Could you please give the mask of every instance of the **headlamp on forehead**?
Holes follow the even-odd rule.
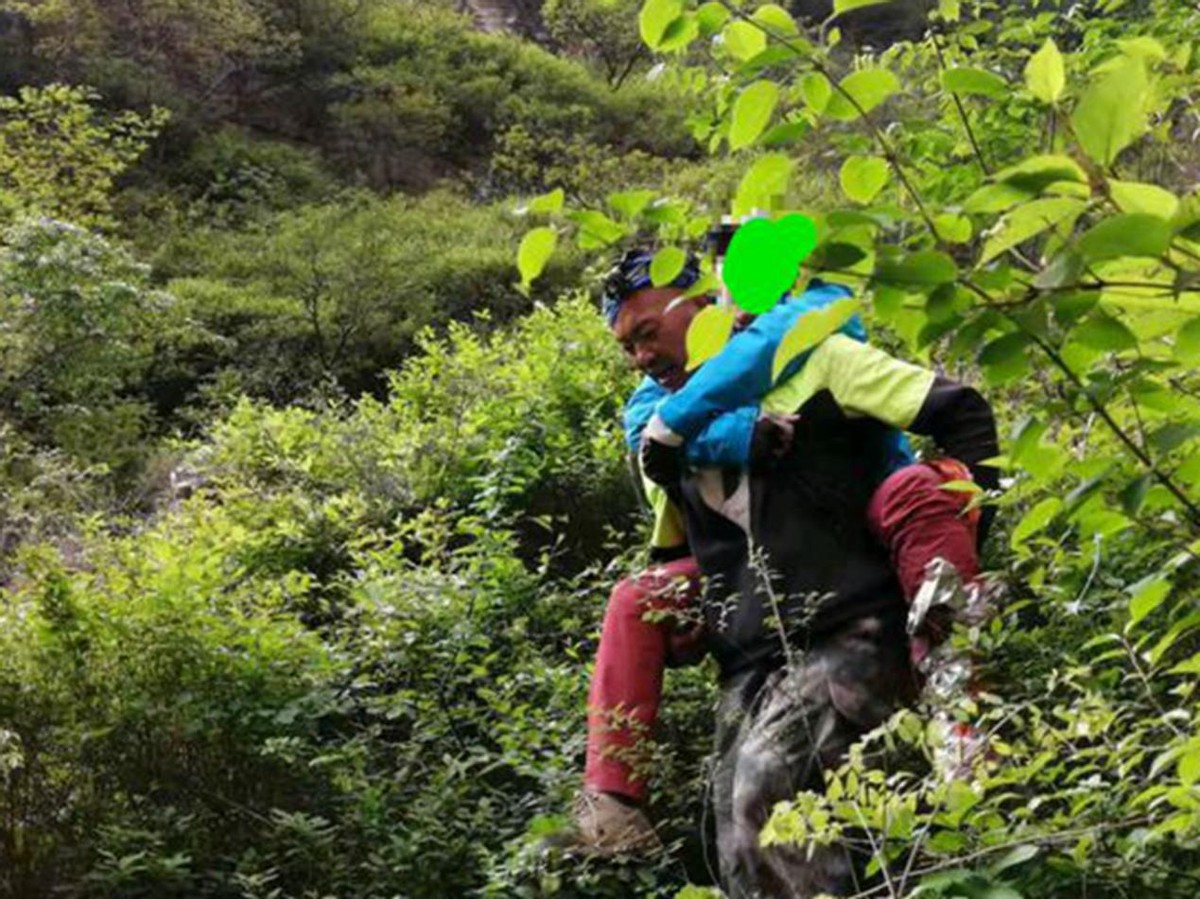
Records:
[[[614,326],[621,306],[633,293],[654,286],[650,273],[650,267],[655,254],[651,249],[637,248],[627,252],[615,265],[605,279],[602,297],[602,312],[610,328]],[[695,284],[701,276],[699,259],[693,253],[688,253],[682,270],[667,286],[686,290]]]

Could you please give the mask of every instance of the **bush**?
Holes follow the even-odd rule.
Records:
[[[416,200],[356,198],[282,214],[246,232],[197,232],[183,237],[160,256],[159,266],[185,311],[223,342],[198,348],[190,364],[197,378],[219,370],[234,371],[243,390],[279,402],[302,398],[331,380],[352,397],[366,391],[383,394],[387,372],[414,350],[416,334],[429,326],[439,328],[487,312],[499,323],[530,306],[514,285],[519,279],[512,252],[519,226],[501,208],[473,206],[449,192],[436,192]],[[550,274],[549,283],[535,291],[535,298],[548,298],[576,276],[577,264],[568,256]]]

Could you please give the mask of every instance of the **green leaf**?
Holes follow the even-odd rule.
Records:
[[[699,34],[699,26],[696,16],[690,13],[686,13],[670,23],[661,38],[657,46],[657,50],[662,53],[674,52],[686,48]]]
[[[866,204],[871,202],[887,182],[889,174],[889,168],[886,161],[877,157],[850,156],[840,170],[840,184],[847,197],[856,202]]]
[[[823,74],[815,72],[808,72],[801,81],[801,90],[805,103],[814,112],[821,115],[826,109],[832,94],[832,87],[829,81]]]
[[[1178,775],[1182,783],[1188,787],[1193,786],[1200,778],[1200,747],[1192,744],[1194,748],[1182,755],[1179,760],[1177,770]]]
[[[677,277],[682,270],[686,262],[686,253],[678,247],[668,246],[657,251],[652,259],[649,272],[653,286],[658,287],[666,286]]]
[[[1026,85],[1035,98],[1048,105],[1054,105],[1061,96],[1065,86],[1065,69],[1063,59],[1053,40],[1048,38],[1045,43],[1031,58],[1025,69],[1025,77]]]
[[[699,7],[695,14],[700,33],[703,37],[709,37],[719,32],[729,19],[731,15],[730,11],[720,3],[715,2],[708,2]]]
[[[990,214],[1002,212],[1020,203],[1033,199],[1034,192],[1009,184],[1002,183],[983,186],[971,194],[963,204],[963,211],[969,214]]]
[[[792,36],[800,33],[791,14],[777,4],[767,4],[755,10],[751,17],[754,21],[758,22],[767,28],[774,34],[786,36]]]
[[[1123,64],[1092,82],[1077,105],[1071,117],[1073,129],[1084,151],[1095,161],[1104,166],[1110,165],[1121,152],[1147,130],[1147,104],[1149,93],[1149,82],[1144,64],[1136,60],[1127,60]]]
[[[624,228],[602,213],[594,210],[585,210],[566,214],[567,218],[579,226],[577,241],[581,249],[597,249],[609,246],[622,238],[625,234]]]
[[[958,274],[957,266],[949,256],[939,251],[921,251],[896,260],[881,260],[876,269],[875,278],[880,281],[905,286],[934,286],[954,281]]]
[[[762,136],[760,143],[763,147],[770,147],[783,146],[797,141],[807,136],[812,130],[812,126],[806,121],[794,121],[792,122],[783,122],[773,127]]]
[[[683,0],[645,0],[638,18],[640,36],[645,44],[652,49],[657,49],[669,26],[683,14]]]
[[[1040,532],[1050,523],[1062,508],[1062,501],[1055,496],[1044,499],[1027,512],[1014,528],[1010,537],[1010,544],[1014,549],[1021,545],[1031,537]]]
[[[791,361],[840,329],[857,311],[860,304],[858,300],[853,298],[844,298],[822,308],[805,313],[784,336],[776,350],[772,372],[772,380],[776,381]]]
[[[1008,91],[1008,86],[1004,79],[986,70],[973,67],[959,67],[941,71],[941,84],[947,91],[962,94],[996,97],[1004,96]]]
[[[1109,180],[1108,185],[1113,201],[1123,212],[1151,214],[1169,220],[1175,216],[1179,209],[1180,201],[1173,193],[1157,185],[1145,183]]]
[[[521,241],[518,252],[518,269],[524,286],[530,285],[543,271],[557,244],[557,233],[551,227],[539,227],[528,232]]]
[[[786,155],[779,153],[770,153],[759,157],[743,177],[734,200],[733,211],[734,215],[745,215],[756,209],[767,209],[771,207],[773,199],[786,195],[795,161]]]
[[[751,59],[766,49],[767,39],[763,31],[751,24],[740,19],[727,24],[722,34],[722,42],[727,51],[737,59],[744,61]]]
[[[1149,442],[1157,453],[1165,455],[1194,439],[1200,435],[1200,424],[1193,422],[1171,422],[1157,429],[1149,438]]]
[[[1070,157],[1059,155],[1038,155],[1024,160],[997,173],[993,178],[998,182],[1009,184],[1034,193],[1040,192],[1051,185],[1063,181],[1087,184],[1088,178],[1082,167]]]
[[[850,74],[840,82],[840,86],[845,93],[852,97],[864,113],[868,113],[886,100],[900,89],[900,83],[893,73],[885,69],[864,69]],[[850,121],[859,117],[859,113],[842,92],[835,92],[831,97],[824,112],[831,117],[839,120]]]
[[[1007,853],[999,860],[990,866],[989,873],[994,877],[1008,868],[1014,867],[1035,858],[1040,852],[1040,848],[1036,845],[1029,844],[1016,847]]]
[[[1112,217],[1101,222],[1085,233],[1079,240],[1078,249],[1089,263],[1108,259],[1130,256],[1160,257],[1167,249],[1172,239],[1172,232],[1167,222],[1156,216],[1143,213],[1124,213]]]
[[[968,243],[973,235],[973,231],[970,219],[963,215],[955,213],[941,213],[934,216],[934,223],[935,229],[940,239],[949,243]]]
[[[866,7],[880,5],[890,2],[892,0],[834,0],[833,7],[833,15],[837,16],[849,11]]]
[[[1185,364],[1194,364],[1200,361],[1200,318],[1194,318],[1184,324],[1176,334],[1174,342],[1174,357]]]
[[[610,207],[618,214],[629,219],[635,219],[655,198],[655,192],[647,190],[636,190],[609,194],[607,200]]]
[[[1014,332],[1002,336],[988,343],[980,353],[979,362],[989,383],[993,386],[1010,382],[1023,375],[1028,371],[1029,365],[1024,351],[1030,340],[1024,333]]]
[[[985,242],[979,265],[985,264],[1008,250],[1058,224],[1081,213],[1087,204],[1082,200],[1063,197],[1052,197],[1035,200],[1015,208],[1004,219],[999,230]]]
[[[760,80],[752,83],[741,92],[734,104],[730,129],[729,140],[731,149],[739,149],[750,145],[762,134],[771,118],[778,101],[779,91],[776,83],[766,80]]]
[[[531,213],[536,214],[551,214],[561,211],[565,198],[563,188],[558,188],[550,192],[531,199],[527,204],[517,209],[517,214]]]
[[[1137,339],[1124,323],[1112,317],[1098,312],[1088,318],[1072,332],[1072,340],[1092,349],[1108,352],[1119,352],[1137,347]]]
[[[705,307],[693,318],[686,334],[687,370],[691,371],[720,352],[729,340],[738,310],[732,306],[709,305]]]
[[[1167,598],[1173,585],[1170,580],[1162,576],[1156,576],[1136,584],[1132,594],[1130,604],[1130,627],[1135,626],[1161,605]]]

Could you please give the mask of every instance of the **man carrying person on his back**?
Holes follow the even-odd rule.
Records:
[[[579,822],[582,842],[600,850],[643,848],[657,838],[636,805],[644,795],[644,782],[620,751],[633,747],[656,716],[664,662],[679,643],[668,623],[647,620],[646,611],[673,611],[695,599],[703,572],[705,639],[721,668],[716,799],[723,876],[731,895],[812,895],[845,887],[853,869],[843,851],[818,852],[810,862],[784,850],[759,850],[756,836],[774,803],[820,783],[820,771],[915,692],[904,625],[904,597],[912,599],[929,559],[941,554],[968,579],[976,575],[975,530],[958,497],[938,489],[944,480],[965,476],[961,465],[914,466],[895,428],[931,435],[946,450],[970,465],[983,488],[995,486],[995,472],[977,464],[997,454],[994,424],[986,403],[974,391],[865,346],[857,322],[791,364],[777,385],[769,378],[776,345],[800,314],[846,294],[842,288],[818,287],[760,317],[689,378],[686,372],[685,332],[708,298],[680,299],[699,274],[693,259],[670,287],[653,288],[648,276],[649,252],[627,254],[608,281],[605,307],[614,333],[648,379],[633,396],[626,416],[631,438],[644,428],[642,467],[665,488],[652,490],[657,514],[653,560],[663,564],[618,586],[609,604],[589,704],[589,758]],[[889,549],[901,576],[900,590],[887,561]]]

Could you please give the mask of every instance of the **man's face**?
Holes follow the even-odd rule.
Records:
[[[687,381],[689,374],[686,370],[686,334],[693,319],[705,302],[702,298],[692,298],[672,304],[686,291],[676,287],[644,288],[632,294],[621,307],[613,328],[614,334],[635,366],[668,390],[677,390]]]

